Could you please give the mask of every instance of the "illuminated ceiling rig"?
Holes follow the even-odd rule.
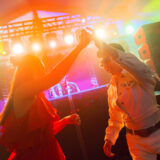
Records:
[[[53,31],[64,30],[68,28],[80,28],[86,26],[92,26],[97,23],[103,23],[104,21],[105,20],[101,17],[93,17],[81,18],[81,16],[79,15],[64,15],[66,16],[61,16],[45,18],[37,19],[39,20],[34,20],[22,21],[14,23],[10,23],[3,25],[0,26],[0,41],[8,40],[9,39],[14,37],[18,37],[32,35],[38,35],[38,34],[51,32]]]

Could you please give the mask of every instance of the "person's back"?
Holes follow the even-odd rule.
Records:
[[[18,118],[15,117],[13,109],[11,110],[9,115],[4,123],[3,134],[1,138],[1,143],[5,146],[10,149],[11,152],[15,151],[16,156],[14,158],[19,159],[17,158],[23,157],[23,159],[34,159],[32,160],[39,159],[51,159],[56,157],[58,159],[62,160],[66,159],[57,141],[54,136],[53,129],[54,121],[56,121],[60,119],[56,113],[56,110],[51,106],[43,95],[38,95],[36,99],[32,105],[29,112],[26,112],[22,117]]]
[[[0,121],[0,125],[3,125],[3,132],[0,138],[0,143],[10,149],[13,154],[11,155],[10,159],[19,160],[40,160],[38,159],[44,160],[49,159],[64,160],[65,157],[57,141],[54,136],[56,134],[64,128],[68,124],[80,125],[80,119],[77,114],[73,114],[65,117],[59,120],[56,110],[51,105],[42,93],[45,90],[58,83],[65,75],[69,70],[73,63],[76,59],[82,49],[89,43],[90,39],[83,35],[80,44],[53,69],[49,73],[45,74],[43,65],[39,58],[33,55],[27,55],[23,57],[18,61],[15,61],[18,67],[17,67],[9,96],[8,101],[1,114]]]

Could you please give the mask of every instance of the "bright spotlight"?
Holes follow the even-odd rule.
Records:
[[[82,21],[80,22],[85,23],[86,21],[86,19],[84,18],[80,20]]]
[[[56,47],[58,43],[57,34],[55,33],[48,33],[47,35],[46,33],[45,39],[46,37],[47,45],[50,46],[48,47],[52,49],[56,48]]]
[[[127,27],[126,25],[126,33],[128,34],[132,34],[134,31],[134,27],[132,25],[128,25]]]
[[[2,55],[7,55],[7,52],[6,51],[2,51]]]
[[[32,44],[32,47],[33,51],[38,52],[43,48],[41,47],[40,43],[36,42]]]
[[[9,48],[8,41],[0,41],[0,56],[6,56],[9,52]]]
[[[54,49],[57,45],[56,41],[52,40],[49,42],[49,44],[50,48]]]
[[[7,55],[7,52],[5,51],[0,51],[0,55],[5,56]]]
[[[18,54],[20,54],[24,52],[24,49],[21,43],[15,43],[14,45],[13,43],[13,47],[12,50],[13,48],[13,53]]]
[[[118,34],[115,30],[113,33],[114,36],[117,36]]]
[[[69,45],[73,44],[74,40],[74,39],[73,35],[69,34],[70,35],[67,35],[64,37],[65,43]]]
[[[100,39],[105,39],[106,37],[106,33],[104,29],[98,28],[100,29],[96,29],[95,32],[96,37]]]

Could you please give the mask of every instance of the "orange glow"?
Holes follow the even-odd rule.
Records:
[[[99,28],[95,30],[95,34],[97,38],[104,40],[106,37],[106,32],[103,28]]]
[[[36,42],[32,44],[32,47],[33,51],[38,52],[42,49],[41,44],[37,42]]]
[[[24,52],[24,48],[23,48],[22,44],[18,43],[14,43],[16,44],[13,44],[13,48],[11,49],[13,49],[13,53],[18,54],[20,54]]]
[[[57,44],[55,40],[51,40],[49,43],[50,48],[54,49],[55,47],[56,49]]]
[[[74,40],[74,39],[73,35],[69,34],[65,36],[64,39],[65,43],[69,45],[73,44]]]
[[[86,21],[84,17],[81,21],[83,23],[87,22]]]
[[[6,51],[1,51],[0,54],[4,56],[8,54],[7,53]]]

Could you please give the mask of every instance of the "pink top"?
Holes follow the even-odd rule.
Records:
[[[10,156],[10,160],[26,160],[28,159],[33,160],[40,160],[38,159],[44,160],[49,159],[62,160],[66,159],[57,141],[54,136],[53,129],[53,125],[54,121],[60,120],[56,110],[48,101],[43,94],[38,94],[37,98],[30,109],[23,117],[19,118],[15,118],[14,112],[13,109],[11,111],[3,127],[3,134],[0,139],[0,143],[5,146],[11,151],[12,151],[12,155]]]

